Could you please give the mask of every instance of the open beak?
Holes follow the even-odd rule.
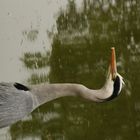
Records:
[[[115,48],[113,46],[111,49],[111,58],[110,71],[111,69],[110,73],[111,72],[112,79],[113,81],[116,77],[117,71],[116,61]]]

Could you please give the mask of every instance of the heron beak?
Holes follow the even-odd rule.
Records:
[[[111,72],[110,70],[112,78],[113,81],[116,77],[117,71],[116,61],[115,48],[113,46],[111,49],[111,65],[110,63],[111,67],[110,65]]]

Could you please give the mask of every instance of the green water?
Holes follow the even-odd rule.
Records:
[[[84,0],[80,9],[78,9],[74,1],[69,0],[66,10],[59,10],[56,20],[57,33],[50,33],[52,41],[50,51],[46,50],[33,52],[26,52],[20,57],[20,61],[23,63],[24,67],[31,71],[31,75],[27,78],[27,82],[31,84],[35,84],[43,82],[56,83],[64,83],[68,82],[73,83],[80,83],[90,88],[96,89],[97,88],[101,88],[104,84],[110,59],[111,47],[115,47],[116,49],[118,72],[124,77],[125,85],[120,96],[116,99],[110,102],[100,104],[78,98],[70,97],[61,98],[43,105],[37,109],[27,118],[12,125],[9,129],[9,134],[13,140],[24,139],[31,137],[31,139],[48,140],[140,140],[140,85],[139,87],[140,79],[140,13],[140,2],[136,0],[116,1],[99,1],[101,0],[93,1]],[[27,33],[32,42],[37,38],[38,30],[37,33]],[[44,68],[49,67],[49,71],[46,75],[44,71],[37,74],[36,70],[40,71],[46,69]]]

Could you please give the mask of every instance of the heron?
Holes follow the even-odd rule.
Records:
[[[81,84],[67,83],[51,83],[53,84],[44,83],[36,85],[32,85],[26,86],[22,84],[18,83],[11,83],[1,82],[0,85],[0,128],[2,128],[10,125],[20,120],[30,113],[38,107],[43,104],[58,98],[68,96],[77,96],[96,102],[104,102],[109,101],[115,98],[120,94],[122,87],[123,83],[123,79],[121,75],[117,72],[116,59],[115,52],[115,48],[111,48],[111,60],[107,76],[106,81],[103,87],[95,90],[87,88],[87,87]]]

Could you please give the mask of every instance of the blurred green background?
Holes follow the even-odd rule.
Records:
[[[36,84],[44,82],[53,83],[79,83],[94,89],[100,88],[104,85],[110,59],[111,47],[115,47],[116,51],[118,71],[124,78],[125,84],[126,84],[122,91],[122,94],[116,99],[110,102],[99,104],[79,98],[69,97],[61,98],[43,105],[34,111],[29,117],[29,118],[18,122],[12,125],[9,130],[12,140],[25,139],[29,136],[36,140],[92,140],[140,140],[140,85],[139,87],[140,80],[140,1],[136,0],[82,0],[81,8],[78,8],[77,3],[73,0],[69,0],[65,9],[59,9],[56,18],[56,32],[49,31],[48,34],[51,39],[51,50],[44,49],[44,51],[27,51],[22,55],[20,56],[20,60],[26,69],[30,70],[30,74],[26,80],[30,84]],[[36,39],[39,32],[36,29],[31,32],[24,31],[22,34],[25,36],[32,42]],[[44,72],[49,66],[49,72]]]

